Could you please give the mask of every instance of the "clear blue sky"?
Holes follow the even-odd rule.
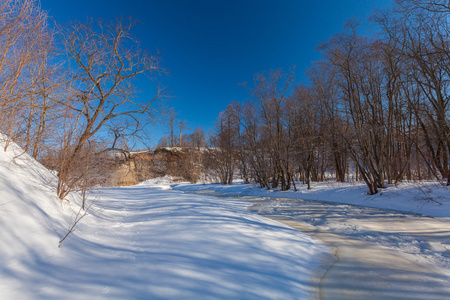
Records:
[[[345,21],[354,17],[364,19],[370,16],[374,9],[385,9],[392,5],[393,0],[216,0],[79,0],[73,1],[51,0],[40,0],[42,8],[58,22],[62,22],[76,19],[84,20],[88,17],[110,19],[116,16],[131,16],[139,20],[142,24],[133,31],[145,48],[154,53],[158,48],[162,54],[163,66],[171,73],[162,80],[173,97],[169,104],[179,113],[178,117],[188,121],[188,126],[193,130],[199,125],[207,131],[212,128],[219,113],[232,101],[242,101],[248,98],[248,92],[238,84],[245,82],[251,82],[254,74],[262,71],[296,66],[296,76],[298,83],[305,80],[304,72],[312,63],[321,57],[315,49],[320,42],[328,39],[334,34],[340,32]],[[152,135],[155,144],[167,129],[155,128]],[[145,92],[144,83],[140,81],[141,89]]]

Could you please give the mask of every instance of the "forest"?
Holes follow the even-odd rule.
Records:
[[[358,20],[352,20],[345,24],[345,29],[317,47],[323,58],[306,71],[309,79],[309,84],[295,84],[294,72],[270,71],[255,75],[252,85],[245,85],[251,96],[251,100],[240,103],[232,103],[219,115],[212,143],[218,150],[213,153],[222,184],[230,184],[233,179],[233,170],[237,169],[246,182],[253,181],[266,188],[296,189],[295,181],[300,180],[309,187],[310,182],[323,181],[330,177],[340,182],[356,180],[365,182],[371,194],[375,194],[388,184],[396,184],[402,181],[438,180],[450,186],[449,165],[450,136],[449,119],[450,39],[449,8],[446,1],[427,1],[398,1],[392,12],[375,12],[370,21],[377,30],[377,35],[367,36],[358,33]]]
[[[194,182],[201,177],[198,172],[224,184],[231,184],[237,176],[247,183],[255,182],[262,188],[296,189],[296,184],[332,180],[340,182],[365,181],[369,194],[376,194],[384,187],[404,181],[438,180],[444,185],[449,185],[450,121],[449,103],[450,81],[450,7],[446,1],[398,0],[390,12],[376,11],[369,21],[375,33],[367,36],[359,33],[359,20],[348,20],[343,31],[317,46],[322,58],[306,70],[272,70],[255,75],[253,82],[245,84],[250,100],[230,103],[218,117],[214,132],[208,137],[200,127],[191,134],[182,134],[187,124],[176,120],[172,110],[164,108],[164,100],[167,96],[163,87],[153,84],[154,96],[150,99],[141,99],[134,83],[143,77],[152,82],[165,73],[159,53],[152,54],[143,49],[132,33],[137,21],[125,18],[56,24],[33,0],[4,0],[0,5],[0,129],[6,140],[16,142],[28,153],[58,175],[57,194],[61,200],[74,190],[85,192],[88,188],[106,183],[106,179],[119,165],[133,160],[132,167],[140,169],[141,179],[177,172]],[[168,120],[169,135],[160,142],[159,148],[181,146],[180,154],[170,161],[163,154],[158,161],[162,170],[153,172],[155,159],[144,159],[133,152],[146,138],[145,126],[161,118]],[[306,84],[296,83],[295,72],[306,72],[309,80]],[[179,126],[179,138],[174,130]]]

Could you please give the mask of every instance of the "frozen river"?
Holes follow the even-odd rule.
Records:
[[[317,285],[316,296],[320,299],[450,299],[450,221],[445,218],[436,218],[366,207],[317,201],[310,201],[245,197],[254,204],[248,210],[273,218],[323,241],[334,248],[335,257],[321,274],[313,278]]]
[[[314,273],[311,279],[313,288],[313,293],[317,299],[450,299],[450,220],[446,218],[438,218],[389,210],[323,201],[313,201],[247,196],[240,196],[251,203],[249,210],[255,213],[266,216],[286,224],[328,244],[334,251],[334,256],[323,260],[321,269]],[[200,193],[224,197],[226,196],[213,191],[204,191]],[[237,198],[230,193],[226,197]]]

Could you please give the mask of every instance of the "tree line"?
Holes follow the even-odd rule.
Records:
[[[130,149],[131,140],[138,138],[147,124],[153,120],[157,111],[156,103],[164,96],[161,88],[155,86],[153,97],[140,101],[134,83],[146,75],[149,82],[164,71],[160,64],[160,57],[146,52],[132,34],[136,22],[131,19],[118,18],[112,21],[92,20],[62,24],[55,24],[49,21],[49,16],[39,6],[39,2],[31,0],[3,0],[0,5],[0,130],[3,135],[6,150],[10,141],[14,140],[26,151],[58,174],[57,194],[63,200],[71,190],[80,189],[85,191],[87,187],[98,184],[101,178],[95,175],[105,168],[104,154],[109,150],[125,151]]]
[[[392,12],[375,12],[371,21],[377,29],[375,37],[358,34],[358,22],[350,20],[342,31],[317,47],[323,58],[306,71],[309,84],[296,85],[294,71],[275,70],[255,75],[252,84],[244,85],[251,97],[249,101],[230,104],[219,116],[214,134],[209,139],[209,149],[205,149],[206,135],[200,127],[188,135],[185,120],[177,120],[173,110],[168,113],[168,135],[160,141],[160,146],[172,147],[177,146],[202,149],[204,171],[213,173],[222,183],[231,184],[237,171],[246,182],[254,181],[264,188],[296,189],[295,183],[301,181],[309,187],[311,183],[332,177],[337,181],[362,180],[367,184],[370,194],[376,194],[380,188],[406,180],[438,179],[449,186],[450,126],[449,122],[450,62],[450,8],[445,0],[397,0]],[[54,24],[34,0],[3,0],[0,5],[0,127],[6,150],[10,141],[15,140],[28,153],[58,174],[57,194],[62,200],[74,189],[84,190],[103,181],[103,170],[109,167],[104,155],[110,151],[129,153],[134,139],[146,138],[144,128],[161,111],[155,106],[164,96],[163,89],[155,85],[153,97],[141,101],[134,85],[139,78],[154,79],[164,72],[158,54],[147,53],[132,34],[136,21],[120,18],[111,21],[91,21]],[[196,154],[193,166],[201,164]]]
[[[230,104],[219,116],[212,142],[215,168],[223,184],[231,184],[236,169],[245,182],[255,181],[263,188],[296,189],[295,181],[300,180],[310,188],[310,183],[324,180],[331,177],[340,182],[351,180],[361,180],[365,182],[371,194],[376,194],[380,188],[406,180],[417,181],[428,179],[439,179],[443,184],[450,185],[449,166],[450,140],[449,104],[450,80],[450,8],[447,1],[398,0],[390,12],[376,12],[370,20],[378,30],[376,36],[365,36],[358,33],[358,21],[352,20],[345,24],[344,30],[320,45],[318,49],[322,55],[322,60],[315,62],[307,72],[309,84],[295,85],[293,71],[276,70],[255,75],[253,85],[245,85],[252,98],[245,102]]]

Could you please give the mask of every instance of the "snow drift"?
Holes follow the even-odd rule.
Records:
[[[43,261],[48,260],[58,249],[58,242],[66,233],[73,214],[71,205],[66,201],[61,202],[55,195],[56,176],[22,150],[19,146],[10,142],[5,152],[4,147],[6,138],[2,135],[0,147],[0,254],[0,294],[5,298],[14,298],[14,293],[22,288],[18,283],[31,277],[39,276],[41,272],[46,272],[39,267]],[[29,272],[33,269],[33,274]]]

